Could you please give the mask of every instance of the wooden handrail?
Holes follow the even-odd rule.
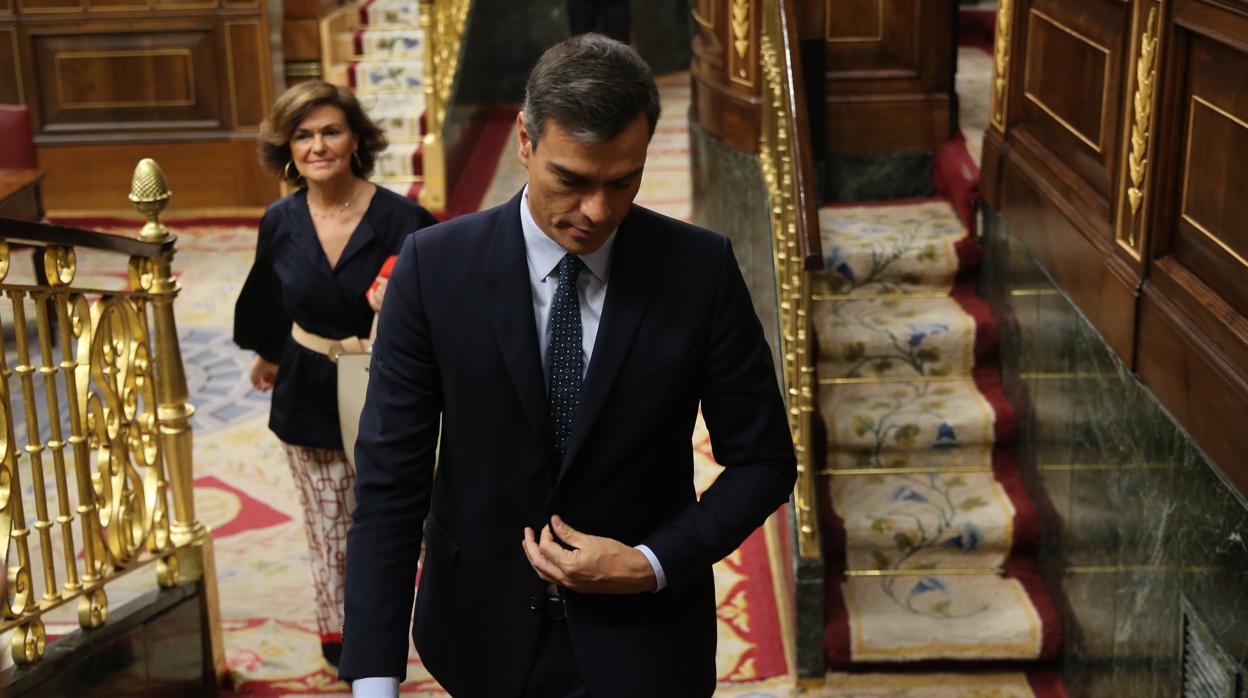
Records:
[[[22,243],[40,246],[57,246],[94,249],[123,254],[134,257],[155,258],[174,248],[175,239],[171,237],[159,242],[150,242],[122,235],[0,217],[0,237],[11,243]]]
[[[818,215],[819,199],[813,168],[813,150],[809,114],[806,103],[805,87],[793,0],[779,0],[779,54],[781,71],[785,77],[784,97],[788,104],[789,132],[795,136],[790,149],[797,165],[794,170],[797,179],[792,184],[797,201],[796,206],[799,245],[804,268],[808,270],[819,270],[824,268]]]

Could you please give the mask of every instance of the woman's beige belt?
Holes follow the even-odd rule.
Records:
[[[347,353],[367,353],[370,349],[370,343],[368,339],[354,336],[337,340],[333,340],[313,334],[296,323],[292,323],[291,336],[296,343],[308,350],[325,355],[335,362],[340,355]]]

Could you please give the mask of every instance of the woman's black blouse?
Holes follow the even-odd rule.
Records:
[[[280,365],[271,399],[269,427],[283,442],[297,446],[342,449],[337,407],[336,366],[327,356],[303,348],[291,339],[292,320],[313,334],[333,339],[369,335],[374,315],[364,296],[388,257],[397,254],[406,235],[437,222],[423,207],[379,186],[363,218],[352,234],[336,266],[332,268],[317,237],[303,188],[269,206],[260,224],[255,261],[235,305],[234,343]]]

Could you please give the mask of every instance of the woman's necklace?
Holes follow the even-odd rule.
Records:
[[[340,205],[330,206],[318,212],[317,207],[312,205],[311,197],[308,198],[310,212],[315,219],[324,220],[329,220],[335,218],[348,210],[356,197],[359,188],[354,186],[351,195],[346,201]]]

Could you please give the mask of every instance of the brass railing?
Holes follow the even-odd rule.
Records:
[[[0,436],[0,551],[13,551],[7,561],[9,594],[0,598],[0,631],[15,629],[11,653],[17,665],[37,662],[45,652],[45,616],[76,601],[80,628],[89,629],[105,624],[109,608],[107,590],[120,576],[151,565],[159,588],[168,588],[184,581],[202,580],[203,603],[215,672],[224,671],[211,536],[196,518],[192,491],[191,414],[173,307],[180,288],[171,268],[176,242],[157,217],[170,196],[158,165],[146,159],[136,168],[131,199],[148,220],[137,239],[0,218],[0,292],[5,298],[5,336],[0,348]],[[129,289],[91,288],[77,284],[78,250],[100,257],[123,256]],[[40,268],[29,283],[17,282],[12,244],[32,247]]]
[[[441,211],[446,209],[448,198],[448,182],[446,163],[446,148],[442,131],[458,67],[462,44],[472,0],[420,0],[420,25],[424,33],[422,70],[425,97],[426,121],[422,145],[423,182],[420,195],[420,203],[430,210]]]
[[[820,536],[815,497],[815,455],[812,441],[816,382],[809,271],[821,264],[816,195],[799,60],[799,52],[791,0],[763,0],[759,47],[762,81],[762,123],[759,156],[769,196],[774,259],[779,301],[783,377],[787,394],[788,416],[797,454],[799,474],[794,496],[799,555],[807,560],[820,558]]]

